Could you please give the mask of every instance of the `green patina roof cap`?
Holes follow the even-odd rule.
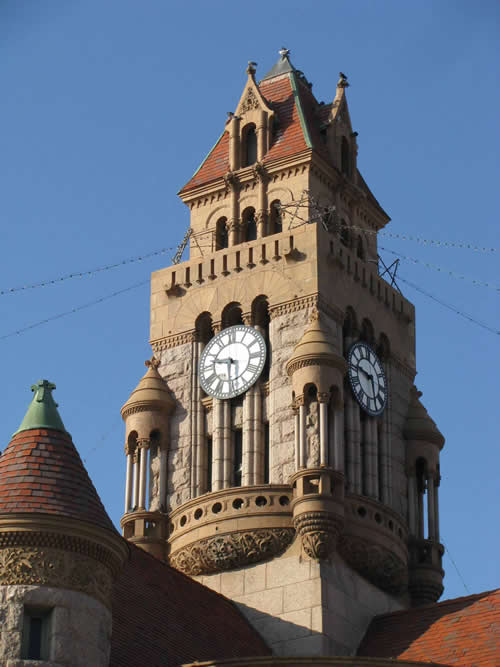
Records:
[[[39,380],[36,384],[32,385],[31,389],[34,393],[32,401],[19,428],[13,435],[23,431],[34,429],[43,428],[51,429],[67,433],[61,418],[57,409],[58,405],[54,400],[51,392],[56,388],[55,384],[51,383],[47,380]]]

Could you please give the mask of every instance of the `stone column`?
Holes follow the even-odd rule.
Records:
[[[305,400],[303,395],[302,395],[296,399],[299,407],[299,467],[302,468],[306,466],[306,459],[307,455],[306,450],[306,432],[305,428],[306,418],[306,411]]]
[[[254,470],[255,466],[254,461],[255,456],[254,429],[254,406],[253,393],[254,387],[251,387],[244,396],[243,401],[243,431],[242,435],[243,441],[243,463],[242,486],[254,485]]]
[[[125,450],[127,459],[126,466],[126,472],[125,495],[125,507],[124,512],[126,513],[130,511],[131,507],[132,494],[133,478],[133,453],[126,444]]]
[[[229,124],[230,148],[230,159],[229,168],[233,171],[240,169],[240,120],[238,116],[233,116]]]
[[[199,408],[198,401],[198,388],[199,384],[198,379],[199,344],[194,337],[191,343],[191,356],[192,362],[191,370],[190,413],[191,459],[193,463],[191,477],[191,499],[198,495],[200,476],[199,464],[200,452],[199,453],[200,445],[197,435],[198,423],[198,412]]]
[[[253,422],[254,440],[254,475],[253,484],[264,484],[264,458],[265,454],[264,449],[264,440],[262,414],[262,396],[259,381],[253,386],[253,401],[254,405],[253,410],[254,424]]]
[[[356,494],[360,494],[362,489],[361,478],[362,470],[360,444],[360,422],[359,407],[352,396],[349,393],[346,399],[347,427],[346,431],[347,441],[348,469],[348,476],[349,490]]]
[[[300,431],[299,412],[299,408],[294,401],[293,409],[294,417],[294,424],[295,446],[295,471],[298,471],[300,464]]]
[[[439,474],[437,474],[436,480],[434,497],[435,525],[435,539],[438,543],[440,540],[439,514],[439,483],[440,481]]]
[[[418,523],[417,528],[418,532],[417,536],[421,539],[424,539],[424,507],[423,498],[424,492],[419,490],[417,494],[417,507]]]
[[[408,509],[409,531],[411,536],[415,536],[417,533],[416,510],[416,500],[417,502],[416,493],[416,483],[415,472],[413,469],[408,472]]]
[[[267,147],[267,114],[263,108],[260,112],[260,117],[257,126],[256,130],[257,136],[257,159],[260,163],[264,158],[266,153]]]
[[[381,487],[380,491],[382,503],[392,507],[392,501],[391,458],[390,425],[388,415],[388,410],[386,410],[381,419],[380,424],[379,453],[379,464],[381,468]]]
[[[256,215],[257,238],[265,237],[268,233],[268,212],[267,183],[267,174],[264,167],[261,164],[257,165],[255,170],[258,180],[258,201]]]
[[[344,453],[344,415],[342,409],[336,408],[334,412],[334,469],[340,472],[344,472],[345,468]]]
[[[319,414],[319,425],[320,447],[320,465],[325,466],[329,465],[328,454],[328,411],[329,393],[325,392],[318,392]]]
[[[432,540],[436,540],[435,523],[435,504],[434,481],[434,474],[430,471],[427,476],[427,490],[428,496],[427,500],[428,526],[428,538]]]
[[[166,445],[161,445],[159,451],[160,462],[159,483],[159,507],[161,511],[166,511],[167,481],[167,467],[168,453]]]
[[[139,487],[140,475],[139,471],[140,467],[140,450],[136,446],[133,456],[133,491],[132,506],[134,509],[138,507],[139,499]]]
[[[213,455],[212,478],[212,490],[217,491],[223,488],[223,464],[224,460],[223,455],[224,441],[223,443],[224,433],[224,403],[221,399],[213,398]]]
[[[231,424],[231,404],[229,400],[224,400],[223,402],[223,475],[222,488],[227,488],[232,486],[233,472],[233,442]]]
[[[367,496],[378,498],[377,445],[376,423],[373,417],[367,416],[363,423],[363,432],[364,462],[363,478],[364,480],[364,490]]]
[[[238,185],[236,177],[232,173],[226,180],[227,185],[230,187],[230,201],[231,215],[228,226],[229,231],[228,240],[229,247],[239,244],[239,208]]]
[[[149,440],[145,438],[142,438],[137,441],[141,453],[140,456],[140,469],[139,492],[139,507],[143,509],[148,509],[146,506],[147,480],[148,462]]]

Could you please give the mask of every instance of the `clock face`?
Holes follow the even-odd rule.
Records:
[[[220,399],[232,398],[245,392],[257,380],[263,369],[266,357],[266,346],[263,336],[255,329],[249,326],[241,325],[236,325],[223,330],[209,341],[202,354],[199,366],[200,385],[206,393]]]
[[[379,359],[370,346],[363,342],[359,342],[352,345],[348,354],[348,371],[350,383],[354,394],[361,407],[371,416],[377,416],[383,413],[387,403],[388,387],[385,372]]]

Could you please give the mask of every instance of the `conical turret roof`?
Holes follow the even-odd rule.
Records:
[[[409,440],[422,440],[436,444],[441,450],[445,441],[444,437],[441,433],[423,405],[420,400],[422,393],[414,386],[411,390],[410,402],[403,432],[405,438]]]
[[[317,360],[318,363],[331,362],[341,370],[345,369],[346,362],[338,353],[331,338],[331,333],[327,327],[322,323],[319,311],[314,310],[311,316],[309,325],[295,348],[287,364],[287,373],[293,372],[293,368],[298,361],[305,360]]]
[[[167,385],[161,376],[158,371],[159,361],[154,357],[144,363],[149,368],[120,411],[124,419],[132,408],[140,406],[164,409],[169,413],[174,407],[174,402],[171,396]]]
[[[55,386],[44,379],[32,387],[35,396],[20,427],[0,457],[0,514],[45,514],[80,520],[117,533],[103,506],[95,488],[90,479],[70,436],[65,430],[52,395]]]

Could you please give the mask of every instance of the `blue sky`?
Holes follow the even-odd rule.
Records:
[[[1,450],[20,423],[31,397],[30,384],[42,376],[56,383],[60,410],[111,517],[118,524],[123,509],[124,433],[119,410],[145,370],[142,362],[149,357],[149,273],[168,264],[188,225],[188,212],[176,195],[220,135],[228,111],[234,111],[246,79],[246,62],[256,60],[261,77],[274,63],[283,44],[291,50],[292,62],[306,73],[319,100],[331,101],[340,69],[349,76],[348,98],[354,127],[359,133],[358,167],[392,220],[387,232],[488,248],[499,248],[499,35],[500,5],[494,1],[468,2],[281,1],[244,3],[99,0],[4,0],[0,6],[0,79],[3,93],[0,108],[0,204],[2,251],[0,290],[37,283],[168,248],[166,253],[108,271],[39,288],[0,295],[0,355],[3,371]],[[499,335],[471,323],[402,282],[402,291],[417,307],[417,384],[424,394],[422,400],[448,441],[442,454],[441,514],[442,538],[462,576],[446,556],[445,597],[454,597],[470,593],[498,587],[498,523]],[[387,261],[404,254],[399,275],[499,332],[498,254],[387,238],[379,239]],[[121,295],[13,336],[7,334],[122,290]]]

